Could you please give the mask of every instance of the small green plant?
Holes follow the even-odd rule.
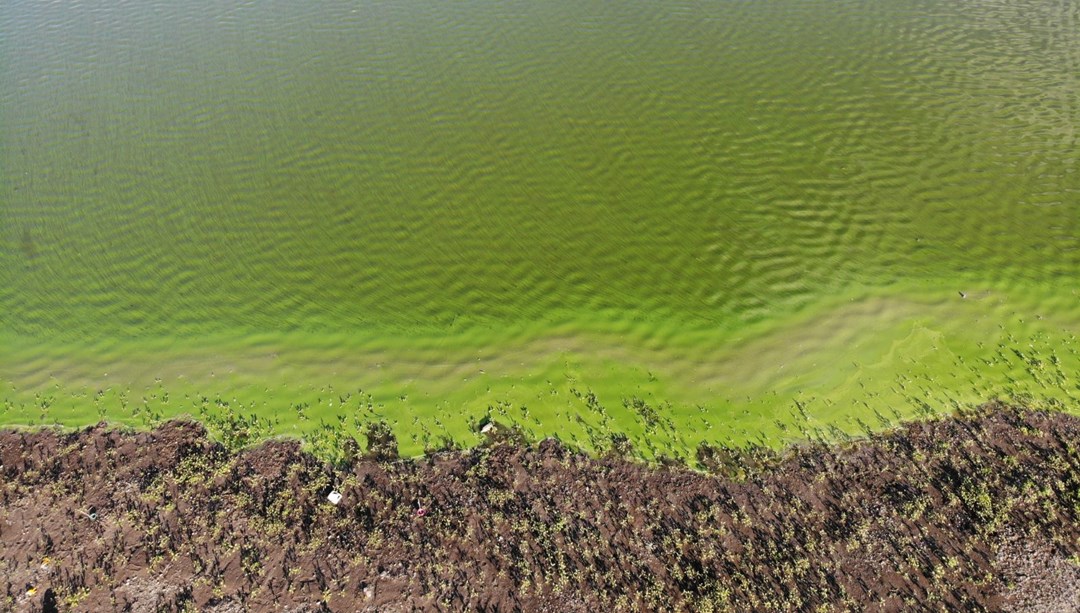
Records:
[[[390,427],[384,420],[376,422],[368,422],[364,427],[363,433],[367,441],[367,451],[369,456],[379,461],[389,461],[399,458],[397,439]]]

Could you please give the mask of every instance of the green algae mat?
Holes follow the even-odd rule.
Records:
[[[173,2],[138,0],[124,4],[15,2],[0,17],[0,423],[85,425],[103,419],[139,425],[182,414],[197,417],[224,433],[301,435],[330,446],[375,419],[391,424],[406,455],[448,443],[475,445],[484,417],[586,447],[604,447],[615,432],[629,435],[643,455],[690,454],[700,441],[773,444],[805,436],[843,436],[998,396],[1023,396],[1074,407],[1080,358],[1080,11],[1073,2],[822,0],[644,2]]]

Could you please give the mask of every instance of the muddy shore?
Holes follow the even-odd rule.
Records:
[[[302,452],[297,442],[273,442],[234,454],[210,440],[200,425],[168,422],[150,432],[123,431],[102,425],[76,432],[0,431],[0,611],[392,611],[423,610],[534,611],[961,610],[1080,611],[1080,418],[995,404],[968,415],[911,424],[864,441],[792,447],[779,456],[703,447],[698,471],[682,466],[649,467],[616,455],[594,458],[547,440],[534,445],[502,444],[399,462],[365,457],[333,468]]]

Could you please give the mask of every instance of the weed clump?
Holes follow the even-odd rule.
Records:
[[[368,457],[378,461],[390,461],[398,459],[399,455],[397,439],[389,425],[384,421],[368,422],[364,428],[363,433],[366,438]]]

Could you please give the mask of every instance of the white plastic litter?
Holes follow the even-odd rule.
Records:
[[[329,502],[337,506],[342,499],[342,494],[335,490],[330,492],[327,498]]]
[[[494,429],[494,427],[493,423],[489,422],[483,426],[480,432],[485,434],[489,432]]]

